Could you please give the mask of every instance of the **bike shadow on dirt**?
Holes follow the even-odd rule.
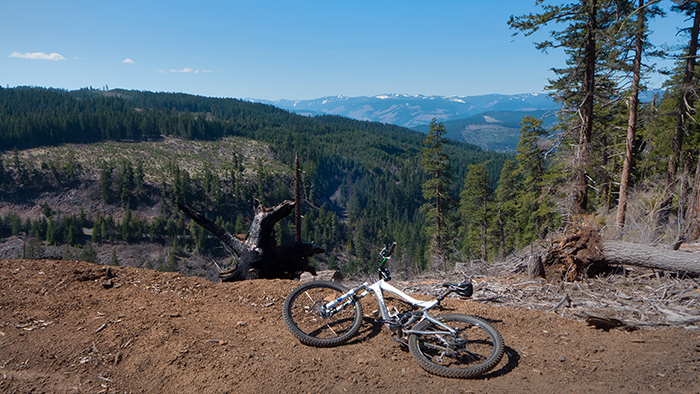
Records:
[[[511,372],[518,367],[520,360],[520,356],[517,351],[505,345],[504,350],[504,358],[508,357],[504,365],[503,360],[497,365],[503,365],[499,368],[493,370],[486,374],[473,378],[477,380],[482,379],[489,379],[497,377],[503,376]]]
[[[492,370],[488,373],[474,378],[475,379],[488,379],[506,375],[518,367],[520,360],[520,355],[516,350],[506,345],[504,348],[504,359],[497,365],[501,365],[500,368]],[[488,318],[476,315],[478,317],[488,322],[498,328],[498,324],[504,322],[504,320]],[[504,365],[504,362],[506,358],[508,358]]]
[[[363,317],[363,323],[360,328],[357,334],[353,337],[354,338],[346,343],[349,344],[354,344],[362,342],[368,340],[377,336],[382,330],[383,324],[377,322],[374,318],[368,317]]]
[[[520,355],[516,350],[508,346],[504,346],[504,357],[499,364],[500,368],[493,370],[486,374],[472,378],[476,380],[488,379],[503,376],[509,373],[518,367],[520,362]],[[353,344],[360,343],[375,337],[384,329],[384,324],[376,321],[376,319],[369,317],[363,317],[363,322],[357,334],[346,344]],[[481,318],[492,323],[503,322],[500,320]],[[399,346],[402,350],[409,351],[407,346]]]
[[[480,380],[493,378],[503,376],[515,370],[519,365],[521,357],[516,350],[506,345],[504,348],[504,357],[499,363],[500,368],[492,370],[489,373],[471,378],[475,380]],[[363,341],[375,336],[385,328],[383,324],[378,322],[372,318],[364,317],[364,323],[355,340],[349,343],[355,343]],[[503,323],[503,320],[488,318],[477,316],[491,324]],[[401,344],[400,348],[404,351],[408,352],[409,350],[407,346]],[[449,310],[451,308],[444,308],[443,310]]]

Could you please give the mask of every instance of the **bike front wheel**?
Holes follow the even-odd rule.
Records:
[[[504,350],[504,343],[502,337],[498,331],[484,320],[476,317],[460,314],[446,314],[435,317],[439,321],[457,332],[453,334],[443,334],[447,329],[428,320],[424,320],[416,325],[412,330],[425,332],[421,334],[411,333],[408,339],[409,348],[412,355],[426,371],[440,376],[452,378],[472,378],[483,374],[496,366],[503,356]]]
[[[313,281],[301,285],[292,291],[285,300],[283,308],[284,321],[291,333],[303,343],[310,346],[323,347],[335,346],[344,343],[357,332],[361,324],[362,310],[360,302],[353,296],[343,303],[344,307],[337,311],[329,311],[324,308],[326,304],[338,298],[349,290],[345,287],[336,283],[324,281]]]

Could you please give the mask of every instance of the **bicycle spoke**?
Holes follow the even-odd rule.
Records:
[[[409,341],[409,348],[424,369],[442,376],[465,378],[479,375],[492,368],[498,363],[503,353],[502,339],[496,330],[480,319],[465,315],[455,314],[441,316],[441,322],[454,330],[455,334],[439,334],[442,328],[430,322],[420,323],[416,329],[424,332],[435,331],[431,334],[412,334],[413,341]]]
[[[353,326],[355,309],[352,303],[348,303],[346,307],[334,312],[330,315],[325,312],[324,304],[329,301],[338,297],[342,294],[339,290],[323,287],[308,289],[299,294],[291,309],[293,319],[299,330],[306,334],[310,335],[317,338],[332,338],[342,336]]]

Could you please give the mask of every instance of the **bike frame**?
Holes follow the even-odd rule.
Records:
[[[436,331],[402,330],[404,334],[437,335],[443,335],[454,334],[455,330],[429,315],[428,310],[439,304],[440,298],[429,301],[421,301],[414,298],[397,288],[388,283],[383,279],[380,280],[371,285],[366,282],[342,295],[337,299],[326,304],[325,308],[331,315],[343,309],[351,303],[351,297],[362,298],[369,294],[369,290],[374,294],[377,299],[380,309],[382,320],[385,324],[389,324],[394,321],[395,316],[391,315],[386,305],[384,298],[384,291],[394,294],[403,300],[412,305],[423,308],[417,313],[421,318],[416,322],[417,318],[415,313],[411,315],[410,319],[404,324],[407,326],[413,326],[423,320],[428,320],[446,330],[444,331]]]

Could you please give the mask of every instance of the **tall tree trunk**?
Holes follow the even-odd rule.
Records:
[[[500,202],[498,205],[498,229],[499,235],[500,251],[499,258],[504,259],[506,255],[506,238],[504,228],[505,230],[505,224],[503,218],[502,209],[502,205]]]
[[[481,258],[484,262],[488,261],[487,246],[488,248],[488,207],[487,203],[488,201],[486,195],[483,198],[483,209],[482,232]]]
[[[445,268],[442,241],[442,227],[441,218],[442,214],[441,209],[441,190],[439,182],[436,182],[436,240],[435,238],[436,246],[436,256],[437,260],[436,264],[437,268],[443,269]],[[440,180],[440,172],[438,168],[435,173],[435,178]],[[436,153],[436,160],[440,161],[439,153]]]
[[[682,86],[683,97],[681,105],[684,124],[684,131],[687,127],[687,123],[691,120],[691,112],[694,106],[694,90],[696,59],[698,47],[698,39],[700,32],[700,5],[696,3],[694,19],[689,46],[689,54],[686,63],[686,67],[683,88]],[[686,213],[686,229],[682,237],[683,239],[696,240],[700,237],[700,154],[698,158],[690,203]],[[679,122],[681,120],[679,114]]]
[[[597,0],[589,0],[589,9],[585,47],[584,94],[581,116],[583,121],[580,142],[581,147],[579,153],[577,175],[575,190],[575,209],[580,213],[585,212],[588,205],[588,179],[587,168],[591,160],[591,146],[593,123],[593,116],[595,85],[596,43],[595,32],[597,27],[596,18],[596,12]]]
[[[685,72],[681,88],[681,96],[677,119],[676,132],[673,142],[673,151],[669,163],[664,191],[657,219],[654,237],[658,237],[663,227],[668,221],[677,180],[676,180],[683,144],[683,139],[687,129],[688,123],[691,118],[691,112],[693,108],[693,91],[694,69],[696,64],[698,31],[700,28],[700,6],[696,2],[695,7],[695,12],[686,62]],[[696,211],[692,206],[691,211]],[[697,216],[697,211],[692,214]],[[693,194],[696,194],[695,189]]]
[[[644,0],[639,0],[637,19],[637,29],[635,33],[635,55],[633,63],[633,78],[629,106],[629,114],[625,154],[623,168],[621,176],[617,216],[618,238],[622,238],[625,224],[629,184],[631,176],[631,171],[634,165],[634,145],[637,123],[638,97],[641,69],[641,60],[643,48],[645,21]]]

